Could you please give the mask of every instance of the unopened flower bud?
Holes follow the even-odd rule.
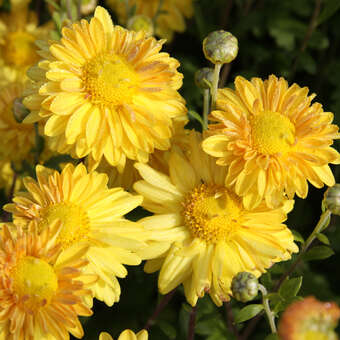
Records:
[[[127,23],[127,28],[130,30],[136,31],[136,32],[140,31],[144,31],[145,32],[147,37],[152,36],[154,33],[154,29],[152,20],[148,17],[144,15],[137,15],[130,18]]]
[[[80,11],[82,15],[88,15],[93,12],[97,5],[98,1],[96,0],[82,0],[80,6]]]
[[[205,67],[196,71],[195,76],[195,80],[196,86],[202,89],[209,89],[212,83],[214,70],[211,68]]]
[[[231,286],[232,293],[235,299],[242,302],[247,302],[253,299],[257,296],[258,292],[258,280],[253,274],[246,272],[241,272],[234,276],[234,277],[232,281]]]
[[[13,103],[12,112],[13,110],[13,115],[15,119],[18,123],[21,123],[24,119],[30,112],[24,105],[22,102],[22,98],[16,98]]]
[[[238,53],[238,41],[236,37],[235,37],[229,32],[221,30],[211,32],[204,40],[203,43],[203,51],[206,58],[214,64],[222,64],[229,63],[235,59]]]
[[[335,184],[334,186],[327,189],[324,195],[324,199],[323,203],[325,208],[331,211],[331,213],[336,215],[340,215],[340,184]]]

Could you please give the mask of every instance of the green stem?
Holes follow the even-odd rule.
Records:
[[[273,312],[271,311],[269,303],[268,294],[268,293],[265,287],[261,284],[258,285],[260,291],[261,291],[263,298],[263,304],[266,315],[267,315],[271,330],[272,333],[277,333],[277,331],[275,323],[275,316]]]
[[[203,128],[205,131],[208,127],[208,118],[209,110],[210,102],[209,104],[210,94],[210,90],[208,89],[204,89],[203,92],[203,96],[204,100],[203,105],[203,120],[204,124]]]
[[[219,76],[222,65],[222,64],[217,63],[219,64],[215,64],[211,89],[211,109],[213,110],[215,109],[217,94],[219,78]]]
[[[327,210],[323,212],[316,226],[313,231],[307,239],[302,248],[299,254],[296,259],[292,264],[285,274],[282,275],[280,279],[276,285],[274,290],[277,290],[288,276],[293,272],[302,259],[303,256],[317,236],[318,232],[319,233],[327,227],[329,223],[329,219],[331,215],[331,211]]]

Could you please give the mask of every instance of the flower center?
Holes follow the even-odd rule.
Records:
[[[7,39],[6,39],[3,51],[4,58],[7,64],[12,65],[18,67],[23,67],[32,65],[39,60],[39,58],[36,52],[36,47],[34,43],[36,39],[33,35],[25,32],[14,32],[9,34]]]
[[[331,334],[326,334],[322,332],[316,331],[309,331],[305,333],[304,334],[302,338],[301,336],[301,340],[336,340],[337,338],[337,337],[334,332],[330,333]]]
[[[62,202],[42,209],[40,212],[40,216],[41,220],[39,225],[40,231],[44,228],[48,226],[57,219],[61,221],[62,225],[62,228],[58,237],[57,242],[61,243],[63,250],[69,247],[73,244],[82,240],[87,239],[90,229],[89,223],[89,219],[87,213],[80,207],[72,203]]]
[[[24,298],[24,302],[27,307],[34,311],[43,306],[50,303],[58,288],[58,279],[53,267],[44,260],[30,256],[26,256],[19,260],[17,264],[13,269],[12,275],[13,281],[13,288],[20,298]]]
[[[337,338],[336,333],[335,335],[334,329],[336,325],[333,320],[331,316],[326,314],[321,315],[308,319],[302,324],[301,335],[302,335],[301,340],[336,340]]]
[[[130,103],[138,85],[139,87],[139,79],[137,74],[131,65],[130,66],[124,57],[116,55],[101,55],[93,59],[83,67],[83,81],[85,85],[85,90],[94,104],[109,106],[114,105],[120,105],[124,103]]]
[[[184,208],[183,212],[185,223],[192,233],[193,237],[197,237],[209,243],[216,243],[223,240],[225,241],[229,240],[240,225],[241,211],[241,206],[240,201],[236,195],[230,192],[222,186],[203,184],[197,187],[188,194],[184,202]]]
[[[276,112],[264,111],[259,114],[252,117],[250,122],[252,133],[252,138],[253,146],[257,149],[259,153],[271,155],[277,153],[285,153],[290,150],[295,141],[295,127],[286,116]]]

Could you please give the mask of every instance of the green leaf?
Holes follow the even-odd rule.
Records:
[[[239,311],[235,316],[235,323],[240,323],[248,320],[254,317],[258,314],[263,310],[263,305],[261,304],[250,304],[252,305],[248,305]]]
[[[319,25],[325,21],[326,21],[337,12],[340,8],[340,1],[338,0],[328,0],[325,5],[318,19],[317,24],[318,25]]]
[[[270,334],[263,340],[279,340],[279,339],[278,335],[273,333],[274,334]]]
[[[303,260],[307,261],[316,260],[325,259],[333,255],[334,253],[334,251],[329,247],[325,246],[321,245],[323,246],[318,246],[314,247],[305,254],[303,256]]]
[[[320,242],[321,242],[326,245],[330,245],[330,242],[327,236],[321,233],[317,233],[319,234],[316,234],[316,236]]]
[[[190,110],[188,112],[189,116],[200,122],[201,126],[204,127],[204,123],[202,118],[196,111]]]
[[[299,291],[301,287],[303,278],[302,276],[294,278],[284,281],[284,282],[280,288],[279,291],[280,296],[286,300],[292,297],[295,297]]]
[[[176,337],[176,330],[170,323],[160,320],[162,321],[158,321],[157,324],[159,327],[167,337],[167,338],[171,339],[175,339]]]
[[[294,240],[303,244],[305,243],[305,241],[301,234],[297,231],[293,229],[291,229],[292,233],[294,237]]]

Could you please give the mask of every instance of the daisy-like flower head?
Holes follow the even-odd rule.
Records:
[[[104,155],[109,164],[123,169],[126,157],[141,162],[147,162],[149,154],[153,152],[154,148],[164,150],[170,147],[169,140],[172,134],[172,118],[186,116],[185,100],[176,92],[182,83],[182,75],[175,70],[180,64],[166,53],[159,53],[164,41],[156,41],[153,37],[145,38],[143,33],[130,32],[118,26],[114,26],[108,13],[104,8],[98,6],[90,23],[85,20],[62,29],[62,37],[60,42],[51,42],[42,52],[46,59],[40,62],[38,67],[32,68],[29,73],[30,77],[36,81],[31,88],[31,94],[26,97],[24,103],[32,112],[24,122],[32,122],[47,118],[44,133],[54,139],[50,146],[61,153],[69,153],[80,158],[88,155],[98,163]]]
[[[143,197],[130,195],[121,188],[107,189],[107,175],[94,172],[88,174],[84,165],[80,164],[74,168],[72,164],[67,164],[61,173],[43,167],[39,165],[36,167],[37,181],[28,177],[24,178],[24,184],[28,193],[17,193],[13,199],[14,203],[5,205],[4,209],[13,214],[13,219],[15,224],[24,228],[33,225],[41,232],[52,223],[58,222],[62,224],[62,228],[57,240],[63,249],[61,256],[67,259],[85,247],[89,249],[85,255],[89,262],[84,270],[88,273],[94,273],[99,276],[99,280],[90,287],[95,297],[109,305],[119,300],[120,288],[117,277],[123,278],[128,274],[123,264],[138,265],[142,260],[133,252],[143,246],[142,240],[145,236],[142,227],[136,223],[124,219],[123,215],[131,211],[141,203]],[[87,303],[93,303],[88,298]]]
[[[4,13],[0,15],[0,86],[4,86],[7,82],[22,81],[27,79],[26,74],[27,69],[35,64],[39,59],[37,52],[37,48],[35,45],[35,40],[47,37],[48,33],[47,27],[45,26],[38,27],[38,19],[35,13],[28,11],[26,3],[15,6],[12,1],[12,8],[10,13]]]
[[[338,323],[340,316],[340,308],[333,302],[321,302],[311,296],[306,298],[301,301],[294,302],[285,310],[280,320],[278,331],[279,336],[281,340],[337,340],[338,337],[334,331]]]
[[[3,187],[7,196],[11,191],[14,183],[13,191],[14,193],[19,191],[22,187],[22,182],[21,178],[17,178],[13,170],[9,161],[0,161],[0,189]]]
[[[155,214],[139,221],[149,232],[149,247],[141,250],[139,255],[148,260],[144,268],[146,272],[154,272],[160,270],[158,286],[161,293],[166,294],[183,282],[186,298],[191,305],[195,305],[198,298],[208,292],[217,306],[230,299],[232,278],[238,273],[244,271],[250,272],[258,277],[275,262],[289,259],[291,252],[296,252],[298,249],[293,240],[292,232],[283,224],[287,213],[293,208],[293,201],[286,201],[284,205],[277,209],[269,209],[263,203],[253,211],[246,210],[238,196],[224,186],[225,169],[216,165],[214,159],[206,154],[200,147],[202,139],[198,133],[192,132],[189,137],[188,148],[183,151],[177,147],[173,148],[168,158],[168,175],[139,162],[135,165],[144,180],[135,183],[134,189],[144,196],[143,206]]]
[[[308,181],[316,187],[321,188],[324,183],[329,186],[334,185],[334,178],[328,163],[338,164],[340,160],[340,154],[331,147],[334,139],[339,138],[338,127],[332,124],[333,114],[329,112],[324,112],[320,103],[311,103],[315,95],[308,95],[308,87],[301,88],[295,84],[289,87],[287,81],[282,78],[279,79],[272,75],[265,82],[258,78],[252,78],[250,82],[241,77],[237,77],[235,81],[235,91],[230,89],[223,89],[218,91],[217,110],[212,112],[211,119],[218,122],[209,126],[210,136],[203,143],[203,150],[218,159],[216,164],[229,167],[225,181],[226,187],[232,187],[238,195],[242,196],[245,207],[251,209],[259,205],[263,198],[269,207],[276,207],[283,201],[285,194],[291,200],[296,192],[299,197],[306,198],[308,191]]]
[[[139,332],[136,334],[132,331],[128,329],[122,332],[119,337],[118,340],[148,340],[148,332],[145,330],[143,330]],[[113,339],[110,334],[106,333],[107,332],[102,332],[99,337],[99,340],[113,340]]]
[[[174,32],[184,32],[186,28],[185,18],[190,18],[193,14],[193,7],[192,0],[139,0],[129,0],[129,6],[131,7],[135,6],[137,15],[144,15],[152,19],[158,14],[155,23],[156,29],[155,31],[156,35],[171,41],[173,38]],[[123,6],[119,0],[107,0],[109,5],[117,14],[121,23],[126,25],[127,19],[127,15],[126,6]]]
[[[35,133],[33,124],[23,124],[16,121],[13,112],[13,108],[15,99],[22,96],[23,90],[23,83],[11,83],[1,89],[0,90],[0,132],[1,136],[0,155],[0,160],[11,161],[17,162],[27,158],[29,153],[35,144]]]
[[[0,233],[0,301],[1,308],[0,319],[0,331],[2,339],[11,340],[21,340],[48,339],[62,340],[69,339],[69,333],[80,339],[84,335],[83,330],[77,315],[89,316],[93,313],[83,302],[83,296],[91,296],[91,291],[84,286],[97,278],[92,275],[82,275],[81,270],[87,261],[81,258],[85,252],[80,252],[66,261],[60,259],[60,247],[56,242],[58,228],[46,228],[39,236],[34,229],[24,233],[20,227],[11,232],[5,224]]]

